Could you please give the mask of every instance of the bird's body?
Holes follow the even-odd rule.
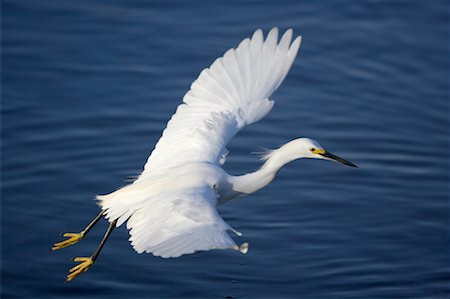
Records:
[[[272,108],[274,102],[268,99],[286,76],[297,54],[301,40],[299,36],[292,42],[292,30],[287,30],[278,42],[278,28],[273,28],[264,41],[261,29],[257,30],[250,39],[243,40],[237,48],[228,51],[208,68],[204,69],[193,83],[172,117],[144,167],[143,172],[133,183],[109,194],[96,197],[102,211],[87,228],[79,234],[69,234],[70,239],[54,245],[56,250],[79,241],[102,216],[111,222],[110,228],[92,258],[78,258],[82,263],[71,270],[68,280],[87,270],[97,256],[107,237],[114,227],[125,223],[130,232],[132,247],[139,253],[145,252],[167,258],[209,249],[235,249],[245,253],[248,247],[247,242],[238,247],[228,232],[240,233],[231,228],[218,214],[216,207],[235,198],[251,194],[269,184],[283,165],[300,158],[315,158],[333,160],[352,166],[353,164],[327,152],[316,142],[307,138],[297,138],[276,149],[268,152],[263,156],[264,164],[254,172],[236,176],[228,174],[222,167],[228,153],[226,146],[230,139],[246,126],[263,118]]]

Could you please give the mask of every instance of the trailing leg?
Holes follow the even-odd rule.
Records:
[[[88,271],[95,261],[100,253],[106,241],[112,232],[116,225],[117,221],[116,219],[115,221],[111,222],[108,228],[99,245],[91,257],[77,257],[73,260],[76,262],[80,262],[80,263],[69,270],[70,273],[68,275],[66,281],[69,282],[82,273]]]

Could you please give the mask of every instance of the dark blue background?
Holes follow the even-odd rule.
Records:
[[[20,1],[2,1],[1,196],[1,297],[133,298],[162,297],[166,298],[233,297],[314,298],[447,298],[450,292],[449,239],[449,7],[446,1],[68,1],[55,0]],[[106,227],[104,221],[79,245],[56,252],[49,252],[50,245],[60,239],[59,233],[79,230],[98,212],[93,195],[109,192],[123,185],[126,179],[138,174],[169,118],[196,76],[217,57],[259,28],[266,30],[278,25],[283,31],[291,27],[304,38],[299,55],[287,79],[273,96],[277,104],[267,118],[243,131],[231,142],[227,170],[234,175],[256,169],[260,162],[249,153],[263,147],[272,148],[299,136],[313,137],[331,151],[359,165],[359,170],[323,161],[296,161],[281,171],[275,182],[261,192],[221,207],[220,211],[225,220],[244,234],[237,242],[249,241],[251,249],[247,255],[229,251],[213,251],[166,260],[147,255],[137,255],[128,244],[128,233],[123,227],[115,231],[92,270],[68,284],[64,283],[66,271],[74,265],[70,257],[91,255]]]

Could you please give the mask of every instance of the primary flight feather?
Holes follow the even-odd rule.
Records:
[[[244,127],[261,119],[272,109],[273,103],[269,98],[282,82],[291,67],[300,47],[301,37],[292,40],[293,33],[291,29],[287,30],[279,41],[277,28],[272,28],[265,39],[261,30],[255,31],[252,37],[243,40],[237,48],[228,50],[223,56],[215,60],[210,67],[203,70],[185,95],[148,159],[140,176],[132,183],[110,194],[96,196],[102,212],[81,232],[64,234],[68,239],[54,245],[53,249],[63,248],[80,241],[103,216],[109,220],[110,226],[98,248],[91,257],[76,259],[80,264],[71,269],[67,281],[86,271],[93,264],[112,229],[125,223],[130,232],[131,245],[139,253],[145,252],[166,258],[178,257],[184,254],[213,249],[235,249],[245,253],[249,247],[247,243],[238,246],[230,236],[229,231],[241,235],[225,222],[218,213],[216,207],[232,199],[253,193],[271,182],[281,167],[293,160],[301,158],[316,158],[332,160],[351,166],[355,165],[326,151],[316,142],[307,138],[298,138],[267,154],[264,165],[256,171],[240,176],[228,175],[221,166],[225,161],[227,153],[226,144]]]

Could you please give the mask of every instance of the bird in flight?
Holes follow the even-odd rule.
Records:
[[[63,234],[67,239],[53,245],[52,250],[61,249],[82,240],[100,219],[105,218],[109,221],[109,226],[98,247],[90,257],[77,257],[73,260],[80,263],[68,271],[67,281],[71,281],[92,266],[114,228],[126,223],[132,247],[139,253],[147,252],[165,258],[174,258],[186,254],[214,249],[231,249],[246,253],[248,249],[248,243],[237,245],[228,232],[242,235],[222,219],[216,207],[236,198],[251,194],[269,184],[283,166],[294,160],[302,158],[312,158],[330,160],[354,167],[355,165],[327,151],[317,142],[308,138],[295,139],[274,150],[267,151],[263,156],[264,164],[256,171],[237,176],[228,174],[222,167],[228,152],[226,146],[232,137],[246,126],[258,121],[270,112],[274,103],[269,98],[285,78],[299,50],[301,37],[296,37],[292,42],[293,32],[290,28],[278,39],[278,28],[272,28],[264,40],[262,30],[256,30],[251,38],[244,39],[237,47],[229,50],[209,67],[204,69],[193,83],[167,125],[138,178],[132,183],[114,192],[96,197],[101,211],[81,232]]]

